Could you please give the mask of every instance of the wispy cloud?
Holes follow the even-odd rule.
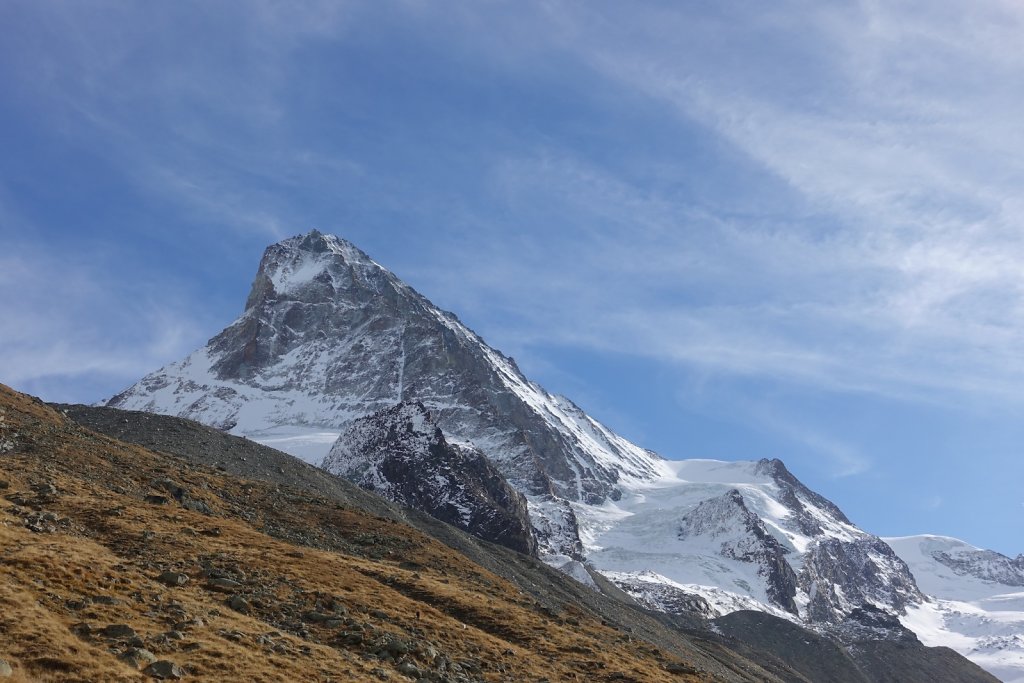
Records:
[[[4,333],[0,339],[0,379],[16,388],[32,392],[48,387],[48,400],[92,401],[101,397],[94,393],[98,387],[111,394],[161,365],[179,358],[202,343],[201,317],[184,302],[167,291],[155,289],[145,283],[128,284],[117,280],[115,262],[104,257],[82,262],[56,249],[44,253],[23,245],[19,249],[0,255],[0,288],[7,294],[0,298],[0,319]]]
[[[479,236],[459,259],[474,287],[468,289],[434,274],[438,290],[472,311],[497,307],[521,332],[499,331],[514,343],[585,345],[651,355],[726,373],[770,376],[831,390],[867,391],[918,400],[936,400],[936,392],[966,393],[1019,404],[1024,373],[1024,281],[1018,265],[1024,258],[1024,214],[1018,190],[1024,180],[1024,138],[1016,121],[1024,96],[1011,87],[1024,65],[1024,54],[1012,48],[1024,16],[1018,5],[1001,2],[929,4],[927,13],[915,3],[791,3],[760,14],[726,4],[700,17],[640,4],[624,15],[613,5],[544,4],[551,27],[541,35],[606,78],[615,87],[670,107],[682,127],[698,125],[761,170],[736,189],[736,214],[722,198],[695,204],[692,194],[667,191],[674,176],[692,184],[691,160],[660,168],[657,182],[640,179],[609,169],[561,146],[540,147],[493,167],[492,190],[519,214],[509,222],[476,215]],[[775,184],[790,196],[758,213],[756,187]]]
[[[1016,401],[1024,374],[1024,282],[1017,266],[1024,257],[1024,204],[1017,194],[1024,177],[1024,140],[1016,119],[1024,98],[1011,86],[1024,64],[1016,43],[1024,12],[1008,2],[930,3],[926,13],[915,3],[788,1],[762,12],[724,2],[697,14],[650,3],[524,3],[512,14],[492,5],[437,12],[412,2],[396,10],[408,27],[451,30],[498,74],[529,72],[558,83],[572,75],[606,89],[623,122],[644,124],[641,109],[676,122],[660,124],[659,134],[701,140],[707,149],[680,146],[676,154],[644,151],[641,137],[592,124],[616,150],[605,155],[600,134],[588,144],[532,132],[513,148],[480,149],[474,162],[487,196],[477,202],[404,207],[397,215],[438,212],[440,267],[414,263],[406,270],[451,308],[484,312],[479,319],[507,345],[563,344],[640,354],[726,374],[769,376],[825,389],[863,391],[930,400],[936,391],[969,392]],[[251,4],[241,15],[218,5],[191,29],[207,39],[184,51],[176,39],[194,18],[189,8],[33,9],[18,86],[40,102],[53,127],[103,157],[143,194],[159,198],[200,225],[269,241],[323,222],[325,204],[306,212],[304,198],[333,193],[374,176],[365,158],[296,133],[295,84],[309,65],[295,57],[305,49],[345,44],[372,14],[367,3],[312,2],[286,7],[270,0]],[[401,182],[371,180],[348,193],[376,188],[391,211],[410,199]],[[499,19],[507,30],[486,39],[475,29]]]
[[[285,5],[271,0],[256,0],[239,12],[228,6],[203,6],[187,3],[151,7],[115,6],[57,6],[7,7],[13,22],[24,22],[23,34],[11,47],[19,67],[7,74],[18,95],[27,101],[63,143],[85,150],[108,169],[121,173],[123,185],[193,218],[207,228],[272,241],[305,228],[308,216],[296,211],[290,194],[303,183],[324,190],[359,173],[359,165],[338,154],[325,155],[294,135],[289,107],[296,74],[292,54],[314,42],[340,40],[348,30],[352,4],[341,2],[304,2]]]

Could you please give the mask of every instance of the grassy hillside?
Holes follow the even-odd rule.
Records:
[[[582,605],[552,609],[512,583],[410,526],[267,482],[247,480],[88,431],[42,403],[0,385],[0,489],[0,656],[13,668],[13,680],[141,681],[154,674],[200,680],[289,681],[433,680],[446,681],[691,681],[720,679],[719,672],[698,672],[706,663],[683,660],[602,621]],[[752,667],[746,661],[726,668]]]

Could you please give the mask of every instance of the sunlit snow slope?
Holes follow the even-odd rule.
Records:
[[[587,559],[622,585],[635,578],[651,584],[658,576],[665,583],[703,597],[718,614],[752,607],[810,621],[833,622],[860,604],[871,603],[898,612],[922,599],[906,567],[883,542],[853,525],[833,504],[801,485],[779,461],[735,462],[689,460],[668,462],[671,472],[660,479],[630,487],[620,500],[597,506],[575,505]]]
[[[910,567],[920,587],[931,599],[910,609],[903,619],[905,625],[916,633],[926,645],[945,645],[961,653],[1007,683],[1024,683],[1024,555],[1013,560],[998,553],[977,548],[957,539],[941,536],[921,535],[884,539]]]

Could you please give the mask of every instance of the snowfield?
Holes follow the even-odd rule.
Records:
[[[1016,577],[1013,572],[1004,573],[1009,558],[977,548],[955,538],[929,535],[884,539],[910,567],[923,591],[934,599],[908,611],[902,620],[926,645],[950,647],[978,664],[1006,683],[1024,683],[1024,579],[1024,570]],[[1009,585],[982,577],[1000,575],[1018,585]]]

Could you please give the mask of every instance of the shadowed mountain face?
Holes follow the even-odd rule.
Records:
[[[525,497],[510,486],[495,467],[475,448],[448,443],[422,403],[404,402],[355,421],[338,440],[323,463],[324,469],[345,478],[394,502],[423,511],[438,519],[480,537],[529,555],[535,555],[537,546],[529,519]]]

